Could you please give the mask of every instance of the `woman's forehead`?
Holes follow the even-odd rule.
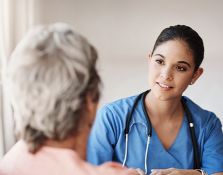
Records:
[[[153,56],[161,56],[161,54],[164,59],[171,59],[175,60],[182,61],[186,60],[190,62],[194,62],[193,54],[192,50],[188,47],[188,45],[185,41],[181,40],[171,40],[166,42],[165,42],[158,46],[157,47],[154,51]]]

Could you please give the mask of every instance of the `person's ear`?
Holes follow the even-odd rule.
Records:
[[[201,76],[203,72],[203,68],[199,67],[194,74],[191,81],[190,85],[194,84],[200,76]]]
[[[93,97],[89,92],[86,97],[86,101],[87,109],[89,112],[95,111],[97,107],[98,102],[95,102],[93,99]]]
[[[152,53],[150,52],[149,51],[146,57],[148,60],[149,61],[151,61]]]

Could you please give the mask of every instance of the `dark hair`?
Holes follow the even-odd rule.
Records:
[[[188,46],[191,50],[193,54],[195,66],[195,71],[198,69],[202,62],[204,57],[204,47],[202,38],[199,35],[199,34],[190,27],[185,25],[174,25],[176,26],[171,26],[163,30],[158,37],[153,48],[152,53],[153,54],[156,48],[163,43],[168,41],[171,40],[183,40]]]

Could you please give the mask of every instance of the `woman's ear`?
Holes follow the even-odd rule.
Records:
[[[86,97],[86,103],[87,109],[89,112],[93,112],[91,111],[95,112],[97,108],[98,102],[95,102],[93,99],[93,97],[89,92]]]
[[[98,101],[99,100],[95,101],[95,97],[94,94],[88,94],[87,97],[87,106],[90,117],[91,115],[93,119],[94,120],[96,113],[98,105]]]
[[[151,60],[152,54],[153,53],[149,52],[148,53],[146,57],[148,60],[149,62]]]
[[[191,85],[195,83],[200,76],[201,76],[203,72],[203,68],[199,67],[194,74],[190,84],[191,84]]]

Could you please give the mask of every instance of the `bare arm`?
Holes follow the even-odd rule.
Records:
[[[159,174],[166,175],[201,175],[201,173],[199,171],[195,170],[178,169],[173,168],[170,168],[166,169],[156,169],[152,170],[151,174],[149,175],[161,175]]]
[[[153,172],[149,175],[161,175],[159,174],[166,175],[201,175],[201,172],[200,172],[196,170],[187,170],[181,169],[170,168],[166,169],[156,169],[151,171]],[[215,173],[211,175],[223,175],[223,172],[219,172],[221,173]]]

